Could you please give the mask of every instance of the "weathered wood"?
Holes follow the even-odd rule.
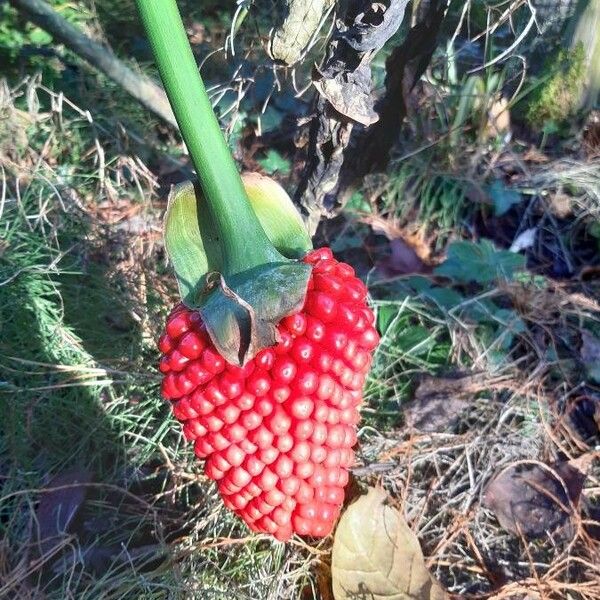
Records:
[[[346,179],[353,181],[371,172],[384,170],[388,164],[392,148],[398,138],[399,132],[406,115],[409,96],[427,67],[432,57],[445,12],[445,3],[441,1],[431,0],[419,14],[419,20],[409,31],[404,41],[392,51],[386,62],[386,92],[376,107],[379,117],[378,122],[366,131],[362,137],[348,150],[346,163],[348,172]]]
[[[566,34],[566,41],[573,48],[582,43],[586,58],[585,76],[579,101],[580,107],[588,110],[594,108],[600,100],[600,0],[579,0],[576,10]]]
[[[177,124],[164,90],[156,83],[150,79],[135,72],[114,55],[111,50],[94,41],[84,34],[58,14],[45,2],[41,0],[8,0],[11,4],[29,20],[52,35],[56,39],[118,84],[145,107],[175,128]]]

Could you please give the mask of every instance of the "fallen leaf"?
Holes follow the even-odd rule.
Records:
[[[562,462],[551,466],[534,461],[520,461],[510,465],[495,476],[484,492],[483,505],[494,512],[501,526],[509,532],[531,539],[539,538],[563,525],[572,512],[572,506],[578,504],[586,474],[580,470],[577,463]]]
[[[572,197],[560,192],[559,193],[551,194],[548,199],[548,206],[552,213],[559,218],[563,219],[573,214],[573,207],[574,203]]]
[[[433,377],[427,376],[423,378],[416,390],[413,401],[404,409],[404,416],[408,425],[425,432],[439,432],[446,431],[454,427],[462,415],[471,404],[471,399],[475,394],[488,387],[487,381],[480,375],[469,375],[460,377]]]
[[[469,402],[463,399],[441,395],[438,395],[415,401],[403,412],[408,425],[424,432],[443,432],[454,428],[462,415],[469,406]]]
[[[431,247],[424,238],[424,229],[418,229],[414,231],[407,231],[401,228],[392,220],[381,217],[377,215],[365,214],[360,217],[360,222],[370,226],[374,232],[384,235],[389,241],[390,254],[377,261],[377,267],[385,277],[391,277],[408,274],[430,273],[433,269],[430,263],[431,255]]]
[[[82,469],[74,469],[59,474],[52,478],[41,495],[39,504],[36,511],[37,527],[34,534],[39,545],[40,555],[44,555],[52,551],[55,546],[60,543],[60,539],[68,530],[87,495],[87,487],[84,485],[92,479],[90,473]]]
[[[432,247],[434,240],[426,238],[426,227],[421,226],[411,229],[400,227],[394,219],[385,218],[375,214],[364,214],[359,217],[359,222],[366,224],[376,233],[380,233],[386,237],[390,241],[400,238],[412,248],[421,261],[427,264],[432,263]]]
[[[505,134],[510,130],[510,125],[511,123],[508,99],[502,97],[492,103],[492,104],[488,112],[488,121],[486,129],[486,135],[489,137],[493,137]]]
[[[587,330],[583,329],[580,331],[582,343],[580,353],[581,359],[584,365],[588,375],[595,383],[600,383],[600,340]]]
[[[513,242],[509,250],[510,252],[517,253],[523,250],[530,248],[534,245],[537,233],[537,227],[532,227],[534,228],[529,228],[522,232]]]
[[[391,277],[399,275],[423,273],[431,271],[419,257],[414,249],[403,238],[397,238],[390,241],[389,245],[392,254],[379,262],[378,267],[386,277]]]
[[[367,2],[357,5],[366,7],[356,14],[354,22],[351,27],[340,29],[339,35],[350,46],[358,52],[372,52],[381,48],[398,29],[403,20],[408,0],[398,0],[394,2]]]
[[[551,161],[549,157],[534,146],[532,146],[523,153],[522,157],[524,161],[535,164],[545,164]]]
[[[600,398],[593,396],[580,396],[570,400],[567,410],[569,421],[575,431],[582,440],[590,445],[600,444]]]
[[[332,553],[332,581],[335,600],[367,599],[374,600],[441,600],[447,597],[440,585],[433,579],[426,566],[418,539],[397,510],[388,504],[387,494],[383,490],[370,488],[367,494],[362,496],[350,506],[341,517],[335,534]]]

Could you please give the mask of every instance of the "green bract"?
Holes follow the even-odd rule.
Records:
[[[223,259],[220,236],[207,208],[205,198],[199,186],[188,181],[172,189],[164,222],[164,237],[168,255],[174,267],[182,300],[188,307],[199,309],[215,345],[230,362],[244,363],[262,348],[277,343],[275,324],[284,316],[301,308],[310,274],[310,265],[297,261],[313,246],[301,218],[289,197],[279,184],[267,177],[257,174],[245,174],[242,178],[251,205],[262,227],[270,241],[279,252],[282,260],[271,262],[237,273],[229,273]]]

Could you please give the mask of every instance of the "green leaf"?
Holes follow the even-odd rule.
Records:
[[[384,335],[398,313],[398,305],[385,305],[380,307],[377,311],[377,326],[379,331]]]
[[[223,273],[222,257],[217,233],[199,187],[189,181],[174,188],[170,194],[164,224],[164,236],[167,253],[174,267],[182,300],[187,305],[194,306],[206,282],[205,277],[210,272]],[[286,192],[277,183],[266,177],[256,174],[246,174],[242,176],[249,200],[266,234],[277,249],[287,258],[301,258],[313,246],[300,216]]]
[[[500,180],[496,180],[489,186],[488,191],[493,202],[495,212],[496,216],[501,216],[508,212],[513,205],[518,204],[522,201],[522,197],[520,193],[507,187]]]
[[[269,149],[265,158],[259,159],[258,162],[265,171],[269,174],[279,173],[285,175],[289,174],[291,170],[291,165],[290,161],[281,156],[282,155],[275,150]]]
[[[559,126],[555,121],[549,120],[544,123],[542,130],[545,135],[549,135],[560,132],[560,128]]]
[[[260,126],[263,133],[274,130],[280,127],[282,123],[285,113],[278,109],[270,105],[269,105],[265,111],[258,118],[260,121]]]
[[[426,327],[419,325],[411,325],[397,332],[397,338],[394,345],[394,351],[404,354],[408,354],[413,357],[421,357],[426,356],[435,345],[436,341],[434,334]]]
[[[32,44],[40,46],[48,44],[52,42],[53,37],[44,30],[39,28],[32,29],[30,36],[30,40]]]
[[[440,585],[434,580],[427,569],[418,539],[397,510],[389,505],[387,495],[383,490],[370,488],[368,493],[349,506],[340,519],[335,535],[332,552],[332,585],[335,600],[348,600],[362,598],[373,600],[441,600],[447,597]]]
[[[351,196],[347,202],[345,208],[346,211],[355,211],[359,212],[372,213],[372,208],[369,202],[361,191],[357,190]]]
[[[499,250],[488,240],[484,239],[477,243],[458,241],[451,243],[448,249],[447,258],[443,263],[434,269],[434,274],[447,277],[461,283],[469,283],[473,282],[482,284],[504,279],[511,280],[517,272],[525,269],[525,259],[522,255],[503,250]]]

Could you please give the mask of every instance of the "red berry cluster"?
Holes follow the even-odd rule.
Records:
[[[196,456],[206,460],[205,469],[207,476],[216,481],[225,504],[236,513],[255,531],[267,532],[284,541],[294,533],[319,537],[329,534],[340,511],[353,455],[363,385],[371,362],[371,355],[379,340],[372,311],[366,305],[367,290],[349,265],[336,261],[328,247],[309,252],[305,259],[313,268],[303,310],[282,320],[278,327],[280,342],[275,346],[262,350],[242,368],[225,362],[209,339],[199,314],[178,304],[169,317],[158,347],[164,355],[159,363],[163,374],[162,395],[173,402],[174,416],[182,422],[185,438],[194,441]]]

